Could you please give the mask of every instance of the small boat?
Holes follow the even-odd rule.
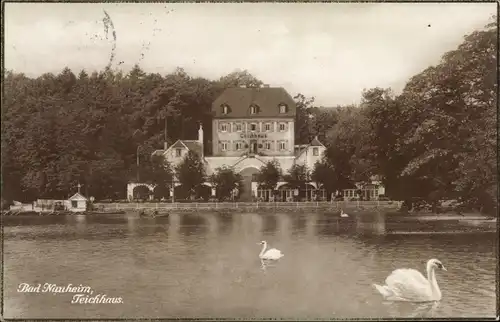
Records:
[[[155,214],[151,215],[153,216],[153,218],[169,217],[170,214],[168,213],[164,213],[160,214]]]
[[[139,211],[139,216],[142,217],[150,217],[154,218],[167,217],[170,215],[167,211],[167,213],[160,213],[156,210],[155,210],[151,213],[149,213],[143,210]]]

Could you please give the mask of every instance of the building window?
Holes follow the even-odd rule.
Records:
[[[265,142],[264,147],[265,145],[265,149],[270,150],[271,150],[271,143],[269,142]]]
[[[319,154],[319,149],[317,148],[313,148],[313,156],[318,156]]]
[[[221,131],[223,132],[227,132],[227,124],[221,124]]]
[[[223,108],[223,114],[228,114],[228,106],[224,105]]]
[[[286,142],[279,142],[279,149],[281,150],[285,150],[286,146]]]
[[[250,127],[251,131],[256,131],[257,127],[257,124],[253,123],[249,125],[251,126]]]
[[[221,145],[221,150],[223,151],[227,151],[228,149],[228,144],[226,142],[222,142]]]
[[[176,150],[176,157],[181,157],[182,153],[182,149],[178,148]]]
[[[241,132],[242,130],[242,125],[241,123],[237,123],[235,124],[236,130],[237,132]]]
[[[280,105],[279,108],[281,114],[286,113],[286,105]]]
[[[236,150],[242,150],[243,146],[241,142],[237,142],[235,146],[236,146]]]
[[[284,123],[280,123],[279,126],[279,130],[282,132],[286,130],[286,124]]]
[[[265,126],[265,131],[269,132],[270,130],[271,132],[271,124],[270,123],[266,123]]]
[[[71,201],[72,208],[77,208],[78,206],[78,202],[74,200]]]
[[[250,114],[256,114],[256,110],[257,110],[256,106],[252,105],[250,108]]]

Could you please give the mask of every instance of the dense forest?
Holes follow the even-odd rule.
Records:
[[[190,77],[181,67],[169,75],[147,74],[136,65],[128,74],[108,69],[101,72],[74,72],[66,68],[56,75],[47,73],[35,79],[12,71],[4,73],[1,128],[2,142],[2,200],[31,201],[38,198],[67,198],[80,182],[84,193],[99,199],[125,199],[126,184],[142,172],[145,181],[151,164],[151,152],[162,147],[165,138],[170,145],[178,139],[196,139],[198,124],[203,124],[206,133],[205,154],[209,155],[211,131],[211,103],[225,88],[239,85],[260,86],[266,81],[257,79],[247,71],[237,71],[217,80]],[[409,80],[401,94],[395,95],[390,89],[374,88],[363,91],[360,106],[317,107],[313,98],[303,94],[292,93],[298,105],[296,143],[308,143],[316,134],[327,147],[325,158],[316,168],[316,178],[330,178],[322,182],[329,191],[350,187],[354,182],[365,181],[373,174],[379,175],[386,187],[387,195],[393,199],[410,201],[417,197],[430,202],[443,199],[459,199],[484,211],[494,211],[497,203],[497,50],[497,24],[491,23],[467,36],[458,48],[445,54],[438,65],[429,67]]]

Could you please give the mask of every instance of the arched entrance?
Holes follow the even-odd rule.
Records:
[[[240,175],[242,176],[242,186],[243,190],[240,194],[240,200],[243,201],[247,202],[252,201],[253,194],[252,189],[252,183],[254,176],[256,176],[259,172],[258,168],[253,167],[249,167],[240,171]]]
[[[209,186],[205,184],[202,184],[199,189],[198,193],[199,197],[207,201],[208,201],[211,196],[212,192],[212,188]]]
[[[133,188],[133,199],[138,200],[148,200],[150,196],[152,193],[150,189],[151,188],[146,185],[138,185]]]

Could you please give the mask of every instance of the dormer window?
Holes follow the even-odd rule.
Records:
[[[286,113],[287,111],[287,106],[283,104],[279,105],[279,113],[282,114]]]
[[[226,105],[222,105],[222,114],[227,115],[229,112],[229,107]]]
[[[251,105],[253,106],[250,106],[250,114],[256,114],[257,112],[257,107],[255,105]]]

